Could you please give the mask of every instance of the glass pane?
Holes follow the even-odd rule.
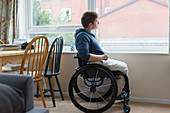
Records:
[[[37,36],[40,35],[46,36],[48,39],[50,46],[54,40],[57,36],[62,36],[64,41],[64,49],[63,47],[64,51],[70,51],[70,47],[73,47],[74,49],[74,41],[75,41],[74,37],[74,33],[60,33],[56,34],[31,34],[30,37],[32,39]]]
[[[87,0],[32,0],[32,7],[33,5],[32,14],[33,15],[32,22],[33,26],[38,26],[55,25],[77,25],[81,23],[80,20],[80,18],[82,14],[86,9],[87,11]]]
[[[169,33],[169,29],[168,27],[169,23],[169,19],[168,0],[114,0],[96,0],[96,12],[98,12],[99,16],[99,23],[100,21],[98,32],[98,37],[100,40],[101,46],[105,48],[107,51],[122,50],[128,50],[126,51],[133,50],[142,50],[146,51],[150,50],[157,51],[168,51]]]

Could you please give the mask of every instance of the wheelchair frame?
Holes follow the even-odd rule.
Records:
[[[130,94],[128,77],[127,75],[119,71],[112,71],[106,67],[102,65],[98,64],[87,64],[87,61],[84,61],[77,57],[77,56],[73,58],[78,58],[79,67],[76,68],[76,72],[73,75],[70,81],[69,86],[69,95],[71,100],[76,107],[80,110],[84,112],[91,113],[98,113],[106,111],[108,109],[114,104],[115,100],[117,100],[117,87],[116,76],[122,74],[125,79],[125,84],[121,94],[119,96],[120,98],[118,99],[122,100],[123,105],[123,109],[125,113],[129,113],[130,111],[130,107],[128,104],[128,103],[130,99]]]

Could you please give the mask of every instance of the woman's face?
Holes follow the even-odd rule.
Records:
[[[97,29],[98,27],[99,22],[97,18],[93,21],[95,22],[92,24],[92,29]]]

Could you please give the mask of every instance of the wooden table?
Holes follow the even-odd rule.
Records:
[[[22,59],[24,52],[24,50],[20,50],[16,51],[0,51],[0,73],[2,73],[2,65],[7,63],[18,62],[16,63],[21,64]]]
[[[19,50],[17,51],[0,51],[0,73],[4,73],[2,72],[2,68],[3,64],[9,63],[16,62],[19,64],[21,64],[23,56],[25,50]],[[56,78],[52,77],[52,87],[54,87],[55,83],[54,85],[55,81],[54,83],[55,79]]]

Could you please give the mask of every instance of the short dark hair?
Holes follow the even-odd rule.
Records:
[[[90,22],[91,23],[93,24],[95,19],[98,18],[98,14],[96,12],[92,11],[87,11],[85,12],[84,12],[81,18],[81,23],[84,28],[87,28]]]

